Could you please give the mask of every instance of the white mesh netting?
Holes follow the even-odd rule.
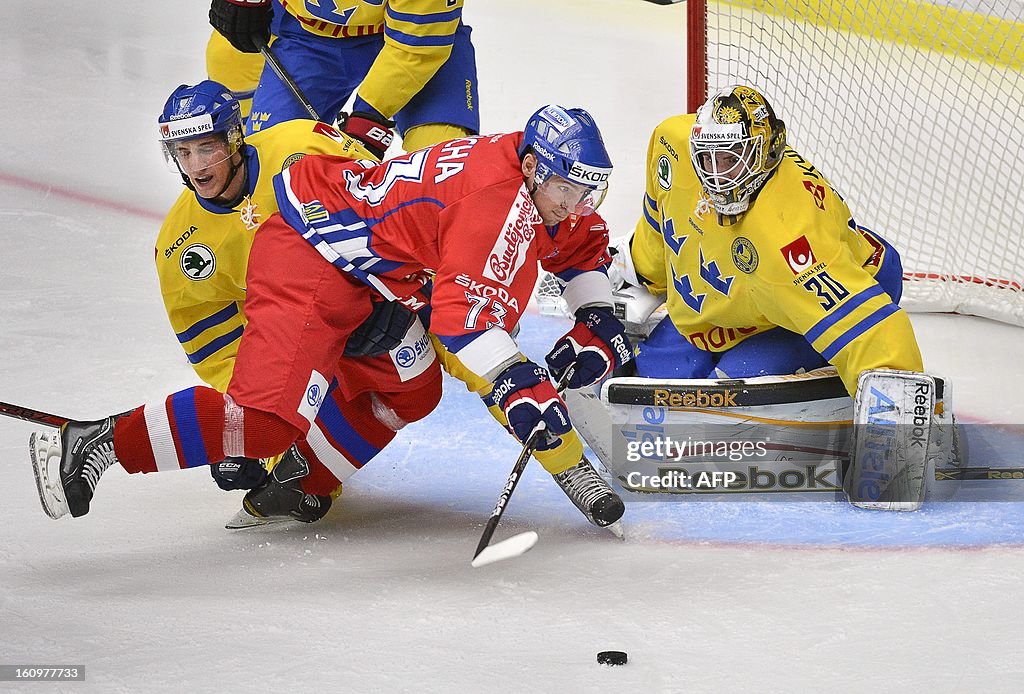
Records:
[[[906,275],[904,306],[912,310],[959,311],[1024,325],[1024,257],[1020,241],[1024,224],[1024,45],[1024,2],[1001,0],[952,1],[942,6],[896,0],[837,0],[743,0],[707,3],[707,79],[709,91],[741,81],[760,87],[787,124],[791,144],[819,167],[846,198],[858,222],[882,234],[901,250]]]

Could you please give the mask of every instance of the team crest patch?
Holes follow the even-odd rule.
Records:
[[[666,191],[671,189],[672,185],[672,170],[671,163],[667,155],[661,155],[658,161],[657,172],[657,180],[660,186]]]
[[[304,157],[306,153],[295,153],[287,157],[284,161],[282,165],[282,170],[286,169]]]
[[[203,244],[192,244],[181,253],[180,265],[183,272],[188,278],[194,281],[204,280],[212,276],[216,266],[216,257],[210,248]]]
[[[752,274],[758,265],[758,253],[750,240],[744,237],[737,237],[733,242],[731,249],[733,262],[737,269],[746,274]]]

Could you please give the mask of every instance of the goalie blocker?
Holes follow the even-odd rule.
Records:
[[[678,494],[766,492],[843,492],[850,502],[864,509],[915,510],[924,501],[925,481],[934,477],[934,467],[957,467],[949,384],[926,374],[886,371],[865,372],[856,403],[850,398],[834,368],[830,367],[803,374],[722,380],[707,379],[663,380],[626,377],[608,378],[599,389],[570,391],[566,400],[577,429],[604,464],[626,490]],[[734,474],[710,478],[711,471]]]

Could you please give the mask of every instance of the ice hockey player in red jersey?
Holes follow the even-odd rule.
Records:
[[[564,295],[578,322],[547,358],[557,374],[575,366],[569,388],[592,384],[632,356],[622,325],[609,312],[607,234],[594,211],[606,192],[612,165],[595,122],[585,110],[548,106],[535,113],[524,132],[454,140],[379,164],[327,156],[306,156],[275,179],[280,212],[265,222],[255,239],[249,260],[246,326],[227,395],[203,386],[185,390],[120,417],[65,425],[49,459],[60,465],[50,476],[75,517],[86,513],[100,475],[115,462],[130,470],[150,463],[160,449],[214,463],[228,456],[268,457],[282,453],[310,427],[328,386],[328,378],[352,331],[370,314],[373,295],[410,302],[431,282],[430,328],[468,371],[493,383],[492,402],[506,414],[510,430],[522,442],[541,429],[539,449],[553,446],[573,428],[566,408],[546,369],[525,358],[512,336],[537,280],[538,264],[565,282]],[[584,459],[577,465],[554,473],[556,481],[591,522],[604,527],[617,521],[624,511],[623,503]]]

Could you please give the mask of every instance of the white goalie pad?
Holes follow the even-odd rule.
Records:
[[[831,367],[804,374],[738,379],[654,379],[623,377],[607,379],[598,390],[569,391],[566,398],[575,426],[602,463],[626,490],[678,494],[765,492],[826,492],[837,498],[842,488],[842,472],[852,441],[853,403],[835,370]]]
[[[952,438],[938,433],[949,427],[937,427],[936,436],[932,435],[933,417],[946,411],[947,402],[937,408],[937,385],[935,377],[921,373],[890,370],[876,370],[862,373],[859,378],[855,409],[854,446],[850,469],[843,486],[850,502],[858,507],[877,510],[913,511],[919,509],[924,502],[928,478],[933,477],[937,457],[949,455],[946,440]]]

